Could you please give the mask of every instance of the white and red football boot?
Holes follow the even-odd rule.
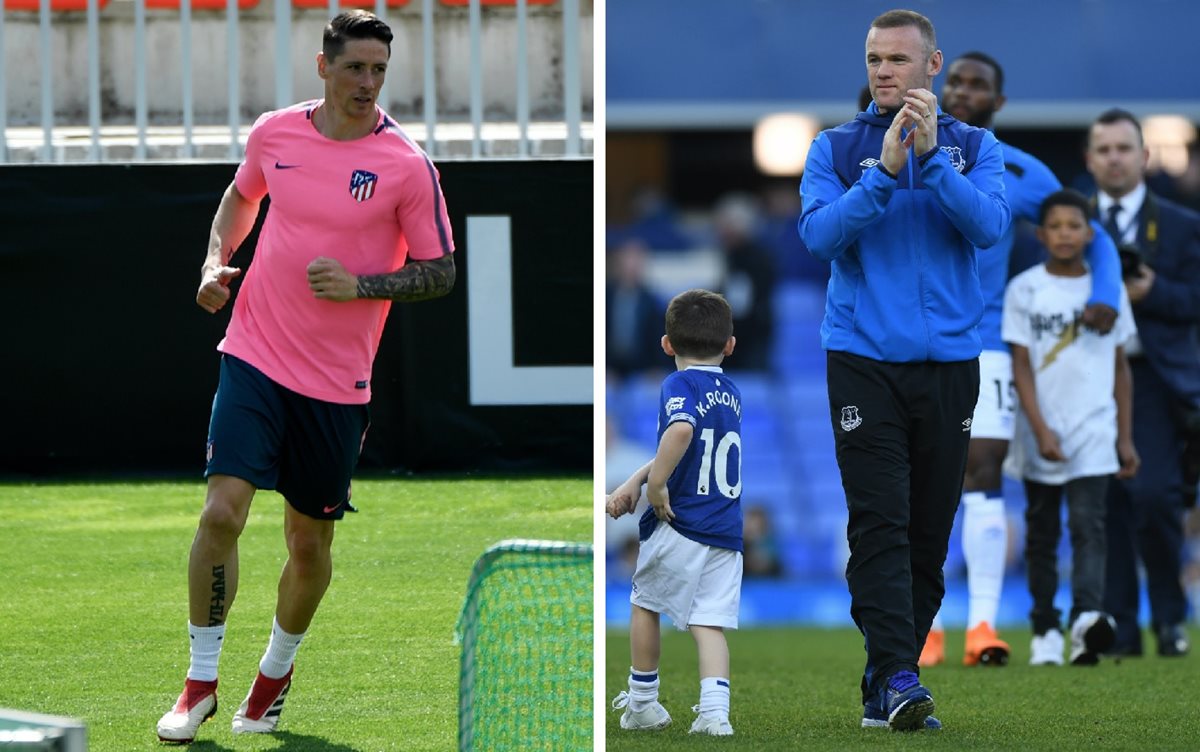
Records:
[[[232,722],[232,732],[237,733],[270,733],[276,729],[285,699],[290,688],[294,665],[283,678],[271,679],[259,672],[246,698],[236,712]]]
[[[201,681],[187,678],[184,689],[173,708],[158,721],[157,733],[160,740],[170,743],[186,744],[192,742],[200,725],[215,715],[217,708],[217,681]]]

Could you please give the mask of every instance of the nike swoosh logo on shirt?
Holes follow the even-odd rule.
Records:
[[[301,165],[295,164],[282,164],[277,160],[275,164],[275,169],[291,169],[301,167]]]

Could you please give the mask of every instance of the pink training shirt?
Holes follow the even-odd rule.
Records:
[[[409,260],[435,259],[453,252],[451,230],[436,169],[423,151],[410,140],[381,109],[377,127],[370,135],[351,141],[334,141],[317,132],[310,117],[322,101],[311,101],[261,115],[249,134],[245,158],[234,177],[237,191],[248,200],[257,201],[269,193],[270,204],[252,262],[238,294],[226,335],[216,349],[250,363],[278,384],[311,398],[342,404],[369,403],[371,370],[391,301],[354,299],[345,303],[316,299],[307,282],[306,267],[318,256],[336,259],[354,276],[395,272]]]

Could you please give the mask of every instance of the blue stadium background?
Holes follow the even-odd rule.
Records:
[[[800,178],[770,178],[756,171],[751,153],[751,131],[759,116],[779,111],[811,113],[826,127],[853,117],[855,95],[863,84],[862,44],[870,18],[897,5],[868,0],[840,3],[665,0],[651,4],[619,1],[607,4],[608,47],[607,74],[607,196],[610,280],[617,265],[616,252],[632,235],[647,241],[646,284],[661,301],[694,284],[720,286],[726,282],[714,226],[714,207],[731,191],[763,200],[755,240],[773,256],[777,282],[769,297],[775,324],[766,371],[740,372],[736,353],[725,364],[743,392],[743,509],[763,508],[773,528],[766,548],[778,557],[781,575],[746,579],[741,612],[744,625],[791,623],[847,626],[849,602],[844,579],[846,510],[833,448],[819,330],[824,304],[822,265],[798,256],[791,217],[767,208],[767,194],[794,193]],[[928,0],[912,7],[933,19],[947,61],[969,49],[983,49],[1003,63],[1010,103],[997,119],[997,135],[1043,158],[1063,182],[1088,190],[1080,147],[1087,124],[1106,107],[1123,106],[1140,115],[1177,114],[1194,124],[1200,120],[1200,90],[1176,57],[1191,29],[1200,28],[1200,5],[1174,0],[1152,2],[963,3]],[[622,481],[635,460],[653,456],[658,381],[671,364],[666,359],[634,376],[609,374],[605,402],[609,423],[607,487]],[[1009,565],[998,623],[1013,629],[1026,625],[1029,605],[1022,562],[1024,496],[1019,484],[1006,479],[1005,495],[1010,525]],[[627,625],[631,518],[608,526],[607,623]],[[965,626],[967,585],[957,524],[946,567],[948,593],[942,615],[949,628]],[[1188,175],[1154,174],[1147,179],[1153,189],[1194,206],[1200,203],[1200,157],[1193,137]],[[1069,607],[1069,543],[1060,546],[1062,582],[1057,605]],[[1030,263],[1038,251],[1024,228],[1016,264]],[[687,33],[662,35],[658,30],[686,19]],[[642,203],[648,193],[656,197],[652,210]]]

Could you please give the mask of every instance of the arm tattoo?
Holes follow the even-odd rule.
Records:
[[[456,275],[453,256],[449,254],[436,259],[412,261],[393,273],[359,276],[357,280],[357,298],[386,299],[401,302],[413,302],[427,300],[443,296],[450,292],[454,285]]]

